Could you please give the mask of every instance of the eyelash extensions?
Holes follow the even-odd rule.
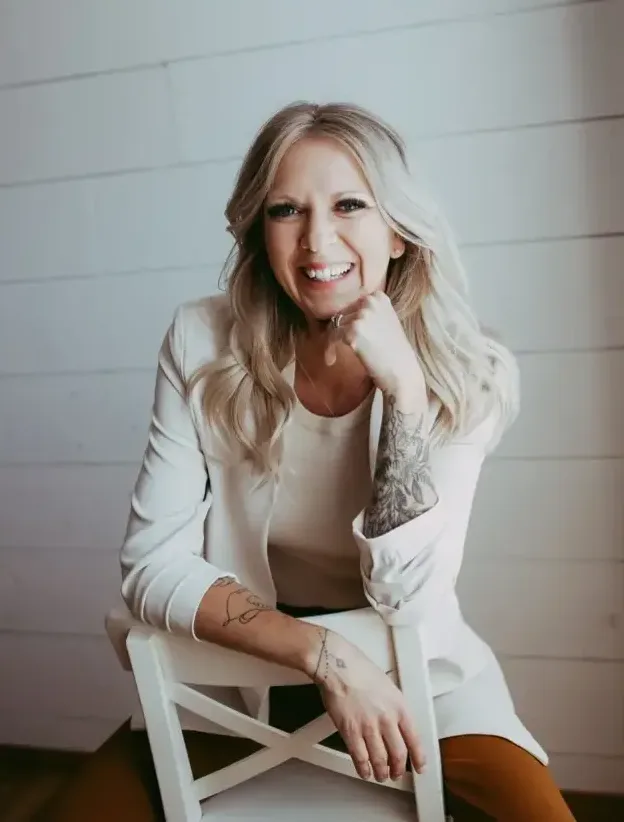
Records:
[[[290,203],[286,202],[271,205],[267,210],[268,217],[272,219],[283,219],[292,216],[298,211],[297,207]],[[369,204],[358,198],[346,198],[339,200],[334,207],[345,213],[350,213],[367,208]]]

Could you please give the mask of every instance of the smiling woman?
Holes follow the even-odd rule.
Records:
[[[330,138],[309,138],[295,143],[280,162],[265,203],[264,237],[269,264],[279,284],[310,321],[326,319],[353,304],[362,293],[384,291],[390,259],[399,257],[405,247],[403,239],[394,233],[382,216],[362,171],[353,157]]]
[[[508,350],[483,332],[470,306],[464,273],[454,241],[438,213],[427,205],[410,170],[401,138],[376,116],[351,104],[286,106],[263,126],[244,160],[226,211],[235,246],[226,266],[227,293],[180,306],[161,347],[152,425],[122,550],[123,596],[135,617],[167,630],[218,643],[304,672],[311,682],[286,709],[283,694],[244,695],[252,712],[291,729],[325,708],[329,713],[361,777],[384,781],[425,766],[417,732],[399,687],[362,652],[339,635],[292,617],[371,606],[387,624],[419,624],[425,637],[446,787],[496,819],[511,822],[568,822],[572,818],[548,770],[546,753],[518,718],[498,662],[490,649],[464,621],[455,591],[474,494],[483,461],[517,413],[516,366]]]

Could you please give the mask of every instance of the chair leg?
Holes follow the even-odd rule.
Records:
[[[412,771],[415,797],[419,820],[426,822],[445,822],[444,793],[439,744],[430,682],[428,676],[423,674],[427,669],[427,664],[423,654],[423,646],[419,635],[415,635],[415,629],[411,626],[397,626],[392,628],[392,633],[399,683],[415,722],[427,759],[426,771],[421,776]]]
[[[162,669],[158,654],[159,637],[139,628],[132,628],[127,639],[127,647],[142,709],[144,714],[147,732],[167,822],[202,822],[202,807],[194,789],[194,780],[176,707],[169,693],[169,686]]]

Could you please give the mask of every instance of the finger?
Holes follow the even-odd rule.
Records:
[[[325,363],[328,367],[332,367],[336,363],[337,357],[336,349],[337,345],[337,340],[334,339],[333,333],[330,332],[329,338],[326,345],[324,353],[324,359]]]
[[[372,774],[371,766],[369,760],[369,753],[363,738],[359,735],[349,736],[342,734],[357,772],[361,779],[369,780]]]
[[[359,314],[361,310],[367,303],[370,295],[366,292],[361,292],[357,299],[347,306],[340,312],[345,320],[350,319]]]
[[[401,732],[396,724],[389,724],[382,728],[382,733],[383,739],[388,755],[388,761],[390,778],[394,780],[398,780],[404,775],[406,771],[408,751]]]
[[[358,349],[356,341],[356,334],[353,325],[340,324],[342,325],[338,328],[328,332],[328,338],[325,345],[324,354],[325,363],[330,367],[334,365],[337,359],[338,353],[338,346],[341,344],[349,346],[358,355]]]
[[[324,358],[326,365],[330,367],[334,365],[337,359],[337,347],[340,342],[343,342],[355,349],[351,339],[345,338],[349,328],[361,315],[362,310],[366,304],[370,295],[363,286],[360,289],[360,295],[354,302],[347,306],[341,311],[332,316],[326,335],[326,342],[324,354]],[[339,325],[335,327],[334,322],[334,318],[339,318]]]
[[[399,724],[399,729],[405,742],[412,765],[417,773],[423,773],[426,763],[426,758],[417,733],[410,719],[406,718]]]
[[[358,315],[359,309],[355,310],[348,309],[344,313],[340,312],[336,317],[340,317],[340,324],[336,326],[331,323],[327,329],[324,356],[325,364],[330,367],[334,365],[337,359],[337,347],[340,342],[344,342],[345,332]]]
[[[378,728],[369,728],[364,731],[363,735],[368,751],[368,757],[375,777],[378,782],[385,782],[389,777],[388,753],[382,737]]]

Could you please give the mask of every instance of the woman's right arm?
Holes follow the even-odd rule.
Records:
[[[206,561],[203,554],[205,520],[211,504],[210,484],[204,456],[187,397],[185,372],[186,324],[194,320],[184,313],[194,309],[183,307],[178,309],[160,348],[153,407],[147,446],[132,497],[126,536],[121,550],[122,596],[135,618],[169,632],[221,643],[299,669],[310,668],[309,658],[321,647],[318,629],[283,615],[263,604],[240,584],[233,574]],[[261,612],[264,618],[259,622],[255,619]]]
[[[336,633],[290,617],[264,603],[229,572],[206,561],[203,556],[204,526],[211,500],[209,479],[203,454],[186,395],[184,372],[184,307],[177,312],[160,349],[152,418],[144,458],[132,497],[130,515],[121,554],[123,598],[135,618],[167,631],[217,643],[303,672],[320,687],[328,711],[345,740],[361,777],[370,776],[369,758],[376,778],[385,778],[389,761],[391,775],[401,775],[408,750],[416,768],[422,760],[416,737],[405,714],[402,696],[392,681],[359,650]]]
[[[134,618],[166,631],[222,644],[313,675],[322,644],[322,633],[318,628],[291,618],[262,603],[229,572],[206,561],[203,554],[205,520],[211,503],[210,483],[204,457],[186,393],[186,325],[194,321],[187,313],[195,309],[182,306],[176,313],[160,348],[152,414],[146,450],[132,496],[129,519],[120,557],[122,570],[122,595]]]
[[[232,578],[225,577],[213,584],[205,596],[198,611],[195,626],[197,636],[304,672],[318,685],[326,708],[346,744],[359,775],[366,780],[372,776],[380,781],[404,775],[408,754],[416,770],[420,771],[424,765],[424,757],[412,720],[407,711],[403,695],[387,675],[361,651],[338,634],[323,627],[296,620],[262,603],[260,599]]]

